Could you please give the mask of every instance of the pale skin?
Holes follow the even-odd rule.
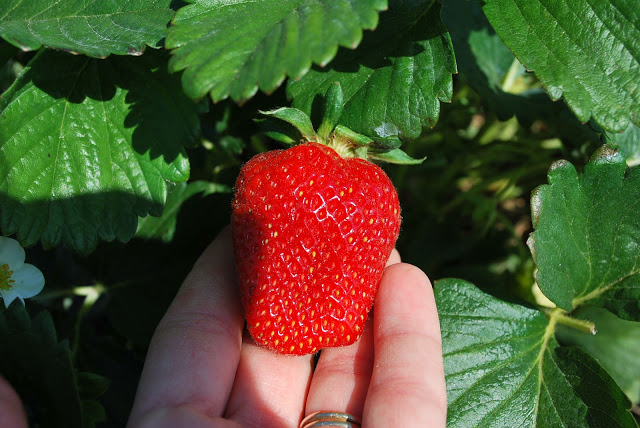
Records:
[[[323,350],[314,372],[312,356],[291,356],[279,355],[257,345],[246,332],[235,277],[230,232],[227,227],[211,244],[196,263],[156,330],[152,339],[127,428],[168,427],[209,428],[214,427],[297,427],[304,416],[322,410],[349,412],[362,419],[362,427],[446,427],[446,395],[439,323],[431,285],[425,274],[416,267],[402,263],[395,249],[387,264],[367,326],[360,340],[350,346]],[[0,382],[0,415],[5,414],[15,424],[2,426],[26,427],[20,402],[7,383]]]

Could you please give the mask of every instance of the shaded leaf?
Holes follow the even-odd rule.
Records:
[[[109,382],[108,379],[94,373],[86,372],[80,372],[77,374],[79,393],[84,397],[93,398],[97,398],[106,392],[109,386]]]
[[[173,72],[185,69],[182,82],[186,93],[193,98],[199,98],[208,93],[215,102],[230,97],[238,102],[253,97],[258,88],[266,92],[271,92],[280,85],[286,76],[298,78],[305,74],[313,63],[324,65],[334,58],[339,45],[353,48],[359,44],[362,37],[362,29],[374,29],[378,22],[378,11],[387,8],[387,0],[318,0],[214,1],[197,0],[192,4],[179,10],[168,33],[166,47],[174,49],[170,67]]]
[[[96,57],[105,57],[111,54],[130,55],[140,55],[146,46],[156,47],[164,37],[165,30],[174,12],[170,7],[172,0],[128,0],[124,1],[74,0],[55,1],[47,0],[6,0],[0,3],[0,36],[16,46],[26,51],[35,50],[43,46]]]
[[[0,361],[0,374],[16,389],[24,404],[33,426],[50,427],[78,427],[91,426],[101,412],[99,402],[91,400],[101,395],[101,391],[94,391],[86,397],[90,399],[85,401],[78,388],[76,374],[72,363],[69,347],[66,341],[59,342],[50,314],[44,310],[31,320],[22,303],[16,302],[6,310],[0,310],[0,341],[5,351]],[[94,410],[89,414],[84,414],[85,406],[91,406]],[[89,375],[96,379],[98,375]]]
[[[632,122],[640,125],[640,78],[640,18],[636,0],[619,0],[596,2],[581,0],[487,0],[482,8],[495,30],[527,69],[534,71],[554,100],[563,96],[568,105],[582,122],[587,122],[592,116],[605,130],[622,131]]]
[[[630,405],[616,384],[594,360],[579,351],[567,351],[560,348],[554,336],[555,321],[550,321],[541,311],[502,301],[484,293],[470,283],[455,278],[436,282],[435,291],[441,324],[448,402],[448,427],[537,427],[570,426],[574,427],[611,426],[637,427],[629,411]],[[599,393],[589,395],[588,384]],[[616,421],[617,425],[605,425],[604,421]],[[597,402],[602,395],[609,397]]]
[[[2,97],[2,93],[14,82],[22,69],[22,64],[15,62],[12,58],[18,51],[16,48],[0,39],[0,98]]]
[[[103,61],[44,50],[32,60],[26,70],[0,101],[0,115],[3,125],[0,130],[0,225],[4,234],[17,233],[18,240],[27,247],[41,239],[44,247],[52,247],[63,241],[72,248],[82,252],[89,252],[95,247],[98,239],[127,241],[135,234],[137,216],[161,214],[166,195],[166,180],[181,182],[189,177],[189,164],[183,144],[191,142],[199,133],[199,124],[195,104],[181,94],[179,81],[165,72],[162,66],[164,55],[153,52],[138,58],[114,57]]]
[[[574,392],[587,405],[587,422],[589,427],[625,427],[634,428],[639,426],[629,411],[631,407],[631,403],[604,368],[593,358],[579,348],[573,347],[561,347],[556,350],[556,359],[558,366],[572,387]]]
[[[450,38],[444,25],[440,19],[441,4],[430,1],[403,2],[392,2],[389,11],[381,15],[380,26],[373,32],[366,34],[360,47],[354,51],[342,50],[328,66],[323,68],[315,67],[300,80],[291,80],[287,88],[287,95],[293,99],[293,105],[309,114],[315,109],[330,86],[335,82],[341,83],[345,104],[340,120],[341,124],[359,133],[373,137],[399,136],[404,139],[412,139],[418,137],[424,127],[432,127],[436,123],[440,109],[440,101],[450,101],[452,94],[452,74],[457,71]]]
[[[640,362],[637,357],[640,353],[640,323],[631,321],[622,320],[603,308],[587,307],[576,310],[574,317],[595,323],[597,331],[595,335],[560,326],[557,331],[558,340],[563,344],[579,346],[596,359],[615,380],[632,402],[640,403]]]
[[[113,335],[101,335],[93,329],[86,329],[82,331],[87,331],[81,338],[81,346],[79,350],[78,358],[83,364],[108,377],[110,381],[109,389],[99,398],[107,415],[106,423],[100,425],[106,427],[122,427],[126,426],[131,410],[142,367],[143,361],[135,355],[133,350],[117,342]]]
[[[94,373],[86,372],[77,372],[77,378],[78,392],[83,399],[81,403],[83,419],[83,428],[89,428],[94,427],[98,423],[108,418],[104,407],[98,399],[109,389],[110,383],[109,379]]]
[[[580,143],[586,140],[599,144],[599,135],[589,127],[580,123],[565,103],[552,101],[534,74],[526,71],[490,25],[482,11],[481,2],[477,0],[441,0],[443,4],[442,18],[451,35],[460,74],[465,76],[469,84],[481,97],[482,102],[501,120],[505,121],[515,115],[520,123],[528,127],[536,121],[544,121],[546,127],[553,127],[552,133],[566,141],[576,141]]]
[[[442,18],[450,33],[455,51],[458,68],[459,72],[467,77],[470,85],[477,91],[496,113],[501,120],[505,120],[516,114],[516,110],[522,108],[522,113],[528,113],[535,117],[535,113],[528,111],[528,97],[511,94],[505,86],[505,78],[512,68],[515,58],[513,54],[491,27],[483,13],[479,1],[457,0],[442,0],[443,6]],[[517,66],[512,80],[521,79],[526,75],[523,66]],[[548,96],[543,91],[541,95],[548,100]]]
[[[232,191],[226,186],[220,184],[203,181],[196,181],[188,183],[178,183],[169,185],[169,189],[163,213],[160,217],[154,217],[150,216],[139,218],[136,237],[144,238],[148,239],[152,238],[159,239],[165,242],[171,241],[175,232],[178,214],[184,202],[196,194],[200,193],[204,196],[219,192],[228,192]]]
[[[288,145],[298,144],[303,138],[300,131],[289,123],[283,121],[274,117],[268,117],[256,119],[255,120],[259,127],[261,132],[270,138]]]
[[[83,428],[91,428],[95,427],[97,423],[104,421],[106,418],[106,413],[104,408],[98,401],[94,400],[86,400],[81,403],[82,407],[83,419]]]
[[[16,48],[3,40],[0,39],[0,67],[4,66],[18,51]]]
[[[558,306],[566,310],[571,310],[583,304],[605,307],[624,319],[640,320],[640,214],[640,168],[632,168],[625,174],[626,165],[623,153],[611,146],[605,145],[596,152],[581,174],[577,173],[575,167],[567,161],[556,161],[548,172],[549,185],[540,186],[532,194],[532,219],[535,230],[530,236],[528,243],[537,265],[536,279],[543,293]]]

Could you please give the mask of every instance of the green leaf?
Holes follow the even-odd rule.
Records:
[[[92,398],[97,398],[106,392],[110,384],[109,380],[102,376],[88,372],[79,372],[77,375],[79,392],[83,397]]]
[[[540,311],[519,305],[502,301],[483,292],[473,285],[462,280],[449,279],[436,282],[435,291],[441,325],[448,404],[448,427],[542,427],[568,426],[575,427],[606,426],[637,427],[630,412],[630,404],[613,380],[587,354],[561,349],[554,336],[555,321],[551,321]],[[584,385],[592,385],[590,397]]]
[[[402,146],[402,142],[399,138],[391,136],[393,137],[373,137],[373,143],[370,148],[370,150],[375,151],[389,151],[400,148]]]
[[[15,47],[4,41],[4,40],[0,39],[0,67],[4,66],[18,51]]]
[[[318,129],[318,134],[323,141],[327,141],[331,133],[338,124],[342,111],[344,102],[342,90],[339,82],[336,82],[330,86],[325,95],[324,104],[324,112],[322,122]]]
[[[315,67],[301,79],[289,82],[287,93],[293,100],[293,105],[308,113],[312,112],[315,101],[324,95],[331,84],[340,82],[346,103],[339,123],[357,132],[372,137],[398,136],[404,139],[418,138],[424,127],[433,127],[437,120],[440,109],[439,101],[450,101],[452,94],[452,73],[457,72],[450,37],[440,18],[441,7],[438,2],[426,1],[409,2],[393,2],[388,11],[381,15],[380,26],[373,32],[366,34],[360,47],[354,51],[343,49],[328,66],[323,68]]]
[[[587,422],[589,427],[622,427],[637,428],[638,425],[630,411],[631,403],[620,389],[607,371],[593,358],[579,348],[571,347],[561,347],[556,350],[556,360],[558,367],[571,385],[575,394],[587,405]]]
[[[232,191],[227,186],[220,184],[203,181],[196,181],[188,183],[178,183],[170,185],[163,213],[161,217],[154,217],[150,216],[139,218],[136,237],[151,239],[159,239],[165,242],[170,242],[173,238],[176,226],[178,214],[183,204],[190,198],[201,192],[203,197],[215,193]]]
[[[83,423],[83,428],[91,428],[95,427],[97,423],[104,421],[106,418],[106,412],[104,408],[98,401],[94,400],[85,400],[80,404],[82,405]]]
[[[578,346],[586,351],[600,363],[615,380],[632,402],[640,404],[640,361],[637,357],[640,353],[640,323],[631,321],[622,320],[604,309],[593,307],[580,308],[574,313],[574,317],[591,321],[596,325],[597,333],[595,335],[560,326],[557,331],[558,340],[563,344]]]
[[[126,1],[70,0],[52,2],[51,0],[6,0],[0,3],[0,36],[14,45],[26,51],[35,50],[43,46],[94,57],[105,57],[111,54],[128,55],[140,55],[146,46],[157,47],[164,37],[165,30],[174,13],[170,6],[172,0],[130,0]]]
[[[2,93],[13,83],[23,67],[11,59],[18,53],[18,49],[1,39],[0,40],[0,98],[2,97]]]
[[[109,379],[94,373],[84,372],[79,372],[77,375],[77,383],[80,396],[84,398],[81,403],[83,419],[83,427],[86,428],[94,427],[99,422],[103,421],[107,418],[105,409],[97,399],[101,397],[108,389],[110,385]]]
[[[640,168],[632,168],[625,173],[625,156],[615,147],[604,145],[596,152],[581,175],[568,161],[557,161],[551,167],[548,174],[549,184],[541,186],[532,193],[532,220],[535,231],[530,236],[528,243],[537,265],[536,279],[543,293],[558,306],[569,311],[583,304],[605,307],[622,318],[632,320],[640,320],[640,214]]]
[[[45,50],[36,56],[16,82],[0,100],[0,117],[3,125],[0,129],[0,225],[4,234],[17,233],[17,238],[25,247],[40,240],[48,249],[62,241],[75,250],[85,253],[94,249],[98,239],[127,241],[134,235],[138,216],[161,214],[166,195],[166,180],[181,182],[189,177],[189,164],[183,144],[191,142],[200,133],[195,104],[181,93],[179,81],[164,70],[164,55],[153,51],[141,57],[113,57],[107,60],[98,60]]]
[[[301,132],[290,124],[278,119],[271,117],[265,118],[257,118],[253,120],[258,124],[261,132],[270,138],[288,145],[292,145],[300,143],[303,139]]]
[[[337,125],[334,130],[333,135],[335,139],[347,141],[349,145],[350,144],[357,146],[361,146],[365,147],[370,145],[373,141],[373,139],[363,135],[355,132],[348,128],[342,125]]]
[[[503,121],[510,118],[526,99],[509,93],[509,89],[505,87],[505,78],[512,68],[515,58],[513,54],[493,30],[484,15],[480,6],[480,2],[463,0],[442,0],[443,6],[442,18],[450,33],[455,50],[457,66],[460,73],[466,76],[471,87],[481,95],[485,102],[489,103]],[[520,66],[515,69],[514,80],[524,77],[525,69]]]
[[[381,152],[370,152],[369,157],[373,160],[396,164],[407,165],[413,165],[420,164],[427,158],[416,159],[411,157],[406,153],[400,149],[393,149],[393,150]]]
[[[640,73],[640,15],[637,11],[637,0],[590,1],[582,0],[486,0],[483,10],[495,30],[527,69],[534,71],[554,100],[563,96],[568,105],[582,122],[587,122],[591,116],[606,130],[623,131],[631,121],[640,125],[640,81],[637,77]]]
[[[6,310],[0,310],[0,343],[2,343],[3,355],[0,359],[0,373],[16,389],[26,408],[34,426],[49,427],[79,427],[90,426],[91,421],[96,421],[99,403],[93,399],[98,397],[105,389],[95,390],[85,398],[78,388],[78,380],[71,359],[69,347],[66,341],[59,342],[51,316],[48,312],[42,311],[32,320],[21,303],[16,301]],[[85,416],[83,410],[87,405],[93,406],[95,413]],[[84,383],[89,375],[82,375]],[[94,380],[98,375],[91,375]]]
[[[243,101],[253,96],[258,88],[268,93],[277,88],[287,75],[297,79],[307,72],[312,63],[325,65],[335,56],[338,45],[353,48],[359,44],[362,37],[362,29],[374,29],[378,22],[378,11],[386,9],[387,0],[269,0],[254,2],[237,0],[229,1],[196,0],[193,4],[180,9],[168,31],[166,46],[175,51],[169,67],[173,72],[186,69],[183,75],[183,87],[190,97],[199,98],[208,93],[215,102],[230,97],[236,101]]]
[[[294,126],[306,140],[313,141],[317,139],[316,133],[308,115],[298,109],[294,108],[283,107],[274,110],[266,111],[262,111],[261,114],[282,120]]]
[[[455,51],[459,73],[465,76],[469,84],[481,97],[483,103],[504,122],[515,114],[522,125],[529,126],[537,120],[544,120],[547,125],[558,122],[558,134],[575,138],[589,130],[582,126],[564,103],[552,102],[533,73],[528,73],[492,28],[482,11],[481,2],[464,0],[442,0],[443,6],[442,18],[450,33]],[[596,135],[591,136],[597,142]]]
[[[623,133],[607,133],[607,137],[608,141],[620,147],[625,152],[627,163],[630,166],[636,166],[640,164],[640,127],[631,124]]]

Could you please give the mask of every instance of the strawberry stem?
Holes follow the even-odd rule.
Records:
[[[334,134],[328,141],[324,144],[336,151],[342,158],[348,158],[359,157],[354,146],[350,140],[342,137],[339,137]],[[365,154],[365,160],[366,158],[366,152]]]

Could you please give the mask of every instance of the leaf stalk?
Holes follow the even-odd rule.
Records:
[[[585,320],[574,318],[568,315],[566,311],[559,308],[540,308],[549,318],[550,322],[560,324],[577,330],[594,335],[597,333],[595,323]]]

